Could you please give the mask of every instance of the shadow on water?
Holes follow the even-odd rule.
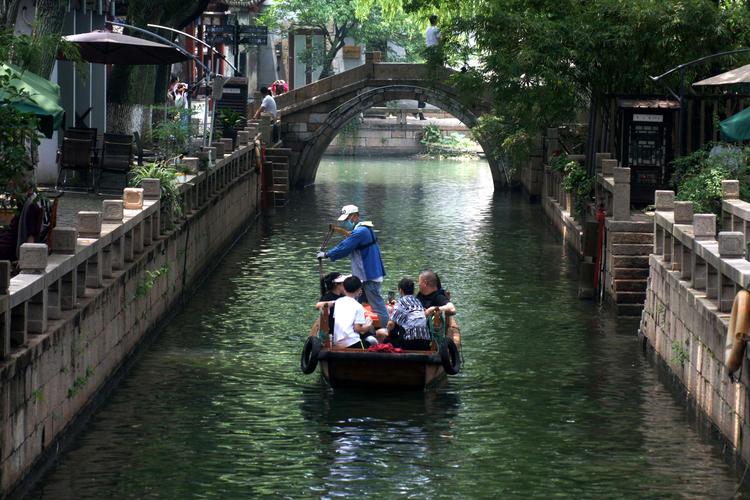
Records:
[[[32,498],[194,498],[396,496],[427,498],[466,497],[732,497],[740,474],[723,460],[720,444],[702,431],[636,341],[637,321],[618,320],[578,298],[574,261],[537,207],[512,194],[493,192],[489,168],[483,163],[324,160],[314,188],[293,194],[293,203],[265,216],[230,253],[154,343],[107,402],[97,411],[85,432],[33,492]],[[429,266],[440,272],[458,307],[465,361],[462,373],[427,393],[367,393],[329,390],[317,375],[305,376],[299,372],[299,351],[314,319],[318,272],[314,254],[339,207],[354,200],[379,231],[387,271],[384,290],[393,290],[398,279]],[[347,271],[349,262],[326,263],[326,270]]]

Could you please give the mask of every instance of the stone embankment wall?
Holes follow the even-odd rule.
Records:
[[[599,287],[603,289],[605,299],[616,308],[618,315],[639,316],[643,308],[648,274],[649,257],[653,244],[653,215],[631,210],[630,195],[631,169],[618,167],[619,163],[608,153],[596,153],[596,174],[595,205],[582,213],[576,213],[576,196],[563,189],[564,174],[549,167],[554,153],[560,150],[558,129],[548,129],[542,143],[543,147],[540,162],[538,148],[533,150],[527,164],[522,166],[519,176],[525,191],[532,200],[538,195],[547,218],[581,259],[581,284],[582,296],[590,297],[593,292],[595,274],[600,276]],[[584,155],[568,155],[569,159],[584,164]],[[540,174],[542,179],[539,185],[536,179]]]
[[[416,122],[412,121],[401,122],[391,119],[377,119],[367,118],[358,127],[349,129],[345,127],[333,140],[326,151],[329,155],[400,156],[424,153],[426,148],[421,142],[425,125],[430,123],[430,120]],[[456,132],[468,137],[470,133],[468,128],[461,124],[436,123],[444,134]]]
[[[240,132],[240,147],[229,154],[206,147],[202,156],[221,156],[211,169],[187,177],[181,188],[182,216],[172,218],[167,208],[160,203],[158,181],[144,182],[143,191],[127,189],[123,200],[105,200],[102,212],[80,212],[77,228],[55,228],[49,257],[45,245],[24,245],[20,263],[23,271],[8,282],[7,265],[0,283],[0,323],[1,327],[0,404],[2,411],[0,479],[3,496],[15,488],[36,465],[56,452],[56,443],[149,331],[153,330],[181,299],[187,287],[201,279],[206,269],[254,219],[259,205],[260,174],[255,161],[256,145],[249,132]],[[198,157],[187,161],[197,167]]]
[[[750,232],[750,204],[739,200],[739,182],[725,180],[722,223],[724,231],[716,233],[716,218],[714,214],[693,214],[691,202],[675,202],[672,191],[656,191],[655,244],[649,260],[650,269],[645,307],[641,318],[640,331],[649,346],[668,366],[685,389],[689,398],[710,421],[745,462],[750,462],[750,413],[748,394],[750,371],[746,351],[740,370],[735,374],[740,380],[731,380],[726,365],[727,328],[736,291],[750,287],[750,263],[747,259],[747,237]]]

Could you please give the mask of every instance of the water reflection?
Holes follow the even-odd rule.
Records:
[[[461,497],[732,497],[740,474],[724,462],[718,442],[701,432],[635,342],[636,322],[618,321],[577,297],[576,267],[554,233],[547,228],[540,210],[507,193],[493,192],[488,166],[482,163],[390,161],[324,161],[315,188],[294,195],[293,204],[266,216],[228,256],[140,361],[70,450],[33,493],[32,498],[199,498],[393,496],[428,498]],[[429,266],[439,271],[458,305],[465,362],[463,373],[431,392],[380,394],[328,390],[317,375],[305,376],[298,371],[298,353],[315,317],[317,266],[314,255],[329,222],[343,204],[355,202],[378,228],[387,272],[385,290],[393,289],[399,278]],[[329,270],[346,271],[347,262],[328,265]]]

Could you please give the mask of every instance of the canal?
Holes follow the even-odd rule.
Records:
[[[121,385],[94,415],[84,431],[30,495],[35,499],[321,497],[357,496],[462,497],[733,497],[742,474],[723,461],[721,445],[691,417],[680,397],[671,389],[666,374],[647,360],[636,338],[637,320],[617,320],[591,303],[578,300],[575,262],[546,223],[541,209],[512,194],[493,192],[490,170],[484,162],[323,159],[315,187],[294,195],[291,205],[264,216],[236,245],[177,316],[142,355]],[[387,274],[384,290],[393,290],[399,278],[430,266],[439,272],[459,310],[465,360],[463,372],[432,392],[413,394],[329,392],[317,374],[306,376],[299,371],[299,351],[314,319],[318,270],[314,256],[328,225],[346,203],[355,203],[378,228]],[[346,271],[349,260],[327,265],[327,270]]]

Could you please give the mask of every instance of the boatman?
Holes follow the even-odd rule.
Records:
[[[378,315],[381,325],[385,326],[389,318],[385,303],[381,295],[381,286],[385,273],[377,238],[372,228],[372,223],[368,221],[360,221],[360,216],[357,205],[345,205],[338,220],[351,234],[330,250],[326,252],[321,251],[317,255],[317,259],[329,258],[332,262],[351,255],[352,265],[352,275],[358,277],[362,282],[364,294],[374,313]]]

